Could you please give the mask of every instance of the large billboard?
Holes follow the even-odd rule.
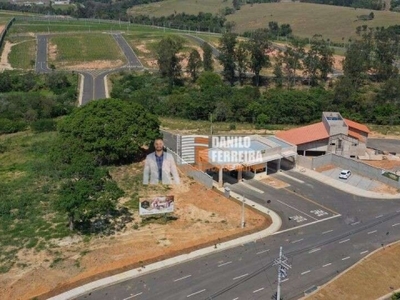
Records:
[[[140,216],[151,215],[156,214],[171,213],[174,211],[174,196],[158,196],[149,198],[141,199],[140,200],[139,210],[139,214]]]

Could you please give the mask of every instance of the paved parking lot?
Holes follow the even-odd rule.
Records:
[[[322,172],[322,174],[326,175],[332,178],[336,179],[340,181],[344,184],[348,184],[366,190],[373,190],[382,185],[382,183],[378,181],[374,180],[368,178],[354,173],[353,173],[351,169],[352,175],[347,179],[339,179],[339,175],[342,170],[343,169],[338,168],[334,168],[334,169],[327,170]]]

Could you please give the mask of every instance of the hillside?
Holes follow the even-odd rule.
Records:
[[[367,9],[357,9],[346,7],[324,5],[294,2],[284,2],[282,3],[269,3],[249,5],[243,5],[239,11],[232,15],[227,15],[227,20],[236,22],[236,32],[242,32],[268,26],[269,21],[276,21],[279,23],[287,23],[291,25],[294,35],[305,37],[311,37],[315,34],[319,34],[334,41],[340,42],[356,37],[355,31],[358,26],[366,25],[373,28],[377,27],[394,25],[400,23],[400,14],[388,11],[374,11],[375,19],[368,21],[357,21],[357,16],[364,15],[368,15],[371,11]],[[231,2],[223,2],[223,0],[213,1],[214,5],[210,5],[210,0],[205,1],[187,0],[167,0],[165,1],[148,5],[142,5],[130,10],[130,14],[146,14],[157,17],[183,12],[190,14],[196,14],[201,11],[205,12],[216,13],[222,8],[227,6],[231,6]]]

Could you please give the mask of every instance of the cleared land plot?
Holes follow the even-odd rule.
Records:
[[[106,34],[77,34],[73,35],[53,36],[49,38],[49,61],[54,64],[57,68],[74,68],[91,69],[112,68],[120,66],[124,64],[125,58],[121,50],[118,45],[110,35]]]
[[[26,40],[12,45],[11,52],[9,53],[8,60],[12,68],[25,69],[33,69],[33,64],[35,60],[36,40]]]
[[[400,243],[385,248],[368,257],[345,273],[325,286],[319,291],[312,295],[302,299],[313,300],[326,300],[349,299],[355,300],[376,299],[393,291],[400,288],[400,259]]]
[[[222,9],[226,7],[232,7],[232,2],[224,0],[200,0],[202,1],[194,0],[166,0],[166,1],[138,6],[133,7],[129,11],[130,14],[135,15],[142,14],[154,16],[163,16],[170,15],[175,13],[180,13],[184,12],[188,14],[193,14],[197,15],[199,12],[212,13],[218,13]]]

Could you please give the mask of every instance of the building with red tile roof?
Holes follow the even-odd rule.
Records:
[[[354,157],[361,156],[365,154],[368,135],[370,131],[367,126],[342,117],[339,112],[323,112],[321,122],[280,132],[276,134],[277,137],[290,143],[297,145],[297,150],[299,154],[306,155],[320,155],[328,153],[333,153],[347,157]]]

